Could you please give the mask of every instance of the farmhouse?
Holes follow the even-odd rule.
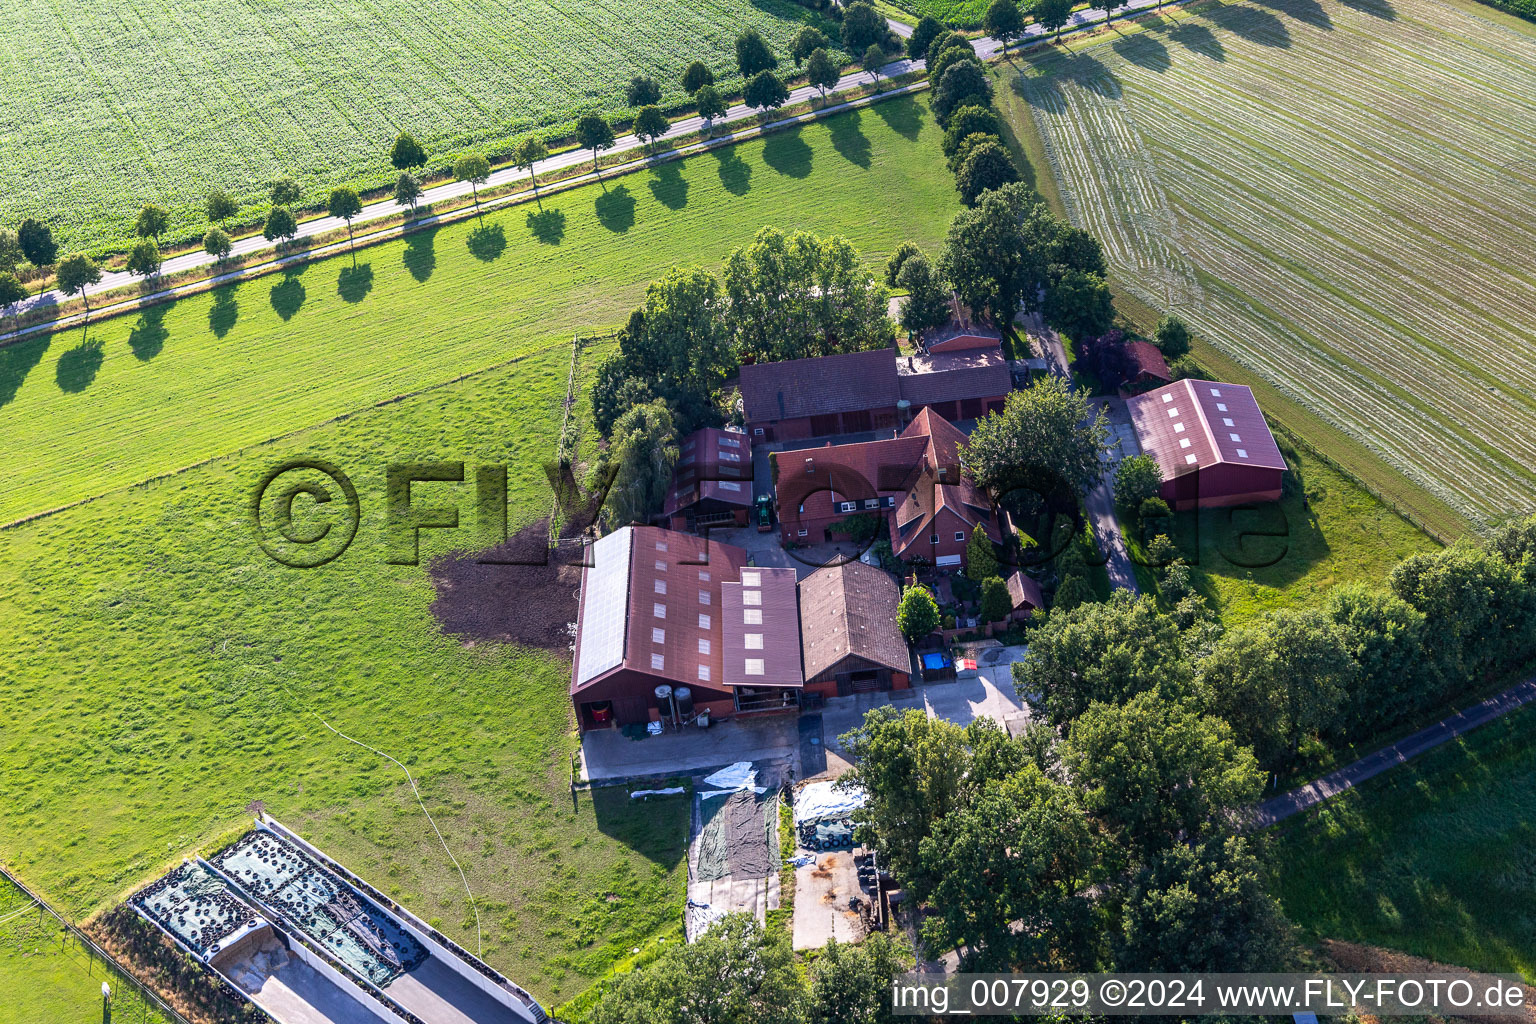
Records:
[[[685,437],[681,444],[672,482],[663,505],[663,515],[672,529],[693,530],[701,527],[731,524],[745,527],[753,499],[751,449],[747,433],[742,428],[702,428]]]
[[[896,428],[910,416],[930,406],[951,420],[976,418],[1001,407],[1011,387],[1011,375],[1000,348],[995,344],[902,357],[892,348],[772,363],[742,365],[740,383],[744,413],[754,444]]]
[[[963,566],[967,541],[978,524],[995,543],[1002,539],[989,499],[960,469],[959,450],[966,436],[931,408],[925,408],[898,437],[874,441],[774,453],[775,483],[782,541],[786,544],[817,543],[856,532],[862,516],[877,516],[897,558],[923,557],[936,566]]]
[[[897,587],[890,575],[869,566],[821,570],[797,584],[794,569],[747,566],[742,549],[657,527],[630,526],[595,541],[582,577],[571,693],[581,731],[669,718],[799,709],[804,690],[832,696],[859,688],[904,688],[908,680],[907,648],[895,625]]]
[[[1156,459],[1163,476],[1162,496],[1172,508],[1220,507],[1279,500],[1286,464],[1251,390],[1245,386],[1211,381],[1188,379],[1127,399],[1126,405],[1143,451]]]

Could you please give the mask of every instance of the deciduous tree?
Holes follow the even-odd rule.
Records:
[[[302,202],[304,196],[303,189],[296,180],[290,177],[283,177],[274,181],[270,188],[270,198],[273,206],[291,207]]]
[[[934,269],[926,256],[920,253],[904,261],[897,278],[898,285],[909,292],[900,312],[900,326],[913,336],[946,324],[951,317],[950,291],[947,285]]]
[[[205,212],[211,224],[221,224],[239,212],[239,204],[231,197],[220,189],[209,194],[205,202]]]
[[[610,148],[615,144],[615,137],[611,125],[603,118],[595,113],[586,113],[578,119],[576,127],[576,136],[582,148],[592,150],[594,159],[594,171],[598,169],[598,152]]]
[[[28,262],[40,271],[44,270],[57,259],[58,247],[47,224],[33,218],[25,218],[17,229],[17,241],[22,253]]]
[[[827,48],[830,44],[825,34],[815,26],[809,25],[803,25],[792,38],[790,46],[790,54],[797,68],[801,67],[803,63],[815,50]]]
[[[682,85],[685,91],[691,96],[695,94],[705,86],[712,86],[716,83],[714,74],[707,64],[696,59],[688,65],[682,78]]]
[[[773,71],[766,70],[756,73],[747,83],[743,95],[744,102],[749,106],[765,113],[782,105],[789,99],[789,92],[782,80]]]
[[[628,409],[614,424],[610,444],[600,455],[591,472],[592,480],[613,478],[606,501],[611,523],[617,526],[646,522],[661,509],[679,453],[673,417],[665,402],[658,400]]]
[[[276,206],[271,209],[264,224],[263,235],[269,242],[287,241],[296,235],[298,228],[297,222],[291,210],[284,206]]]
[[[1071,269],[1051,286],[1045,297],[1044,311],[1047,322],[1054,328],[1066,334],[1075,341],[1084,342],[1103,334],[1112,327],[1114,320],[1113,294],[1102,276]]]
[[[963,465],[977,482],[999,496],[1019,487],[1030,487],[1036,494],[1053,495],[1064,486],[1080,497],[1101,477],[1103,457],[1110,451],[1108,420],[1102,409],[1092,414],[1082,393],[1072,390],[1062,378],[1053,375],[1008,395],[1002,413],[993,412],[979,421],[960,453]]]
[[[651,393],[668,402],[680,434],[718,422],[713,396],[737,365],[722,310],[724,301],[718,280],[700,267],[675,267],[648,287],[644,303],[619,336],[626,375],[644,382]]]
[[[1012,668],[1016,688],[1042,719],[1060,727],[1080,717],[1093,702],[1120,704],[1141,693],[1157,689],[1173,699],[1187,694],[1194,673],[1180,646],[1178,630],[1168,618],[1160,613],[1151,597],[1134,598],[1120,590],[1108,602],[1083,604],[1065,613],[1058,607],[1034,633],[1024,659]]]
[[[169,225],[169,213],[163,208],[153,204],[146,204],[141,209],[136,219],[134,227],[135,233],[139,238],[151,238],[157,241]]]
[[[978,133],[984,136],[1001,139],[1003,130],[1000,118],[990,107],[967,105],[957,109],[951,116],[946,128],[942,147],[946,157],[953,157],[960,150],[962,142],[972,134]]]
[[[408,132],[401,132],[394,141],[390,154],[391,165],[398,171],[409,171],[425,165],[427,161],[427,152]]]
[[[457,180],[470,183],[477,216],[481,216],[478,198],[478,185],[487,181],[491,171],[489,163],[483,155],[472,153],[459,157],[454,166],[454,172]]]
[[[1187,327],[1181,319],[1173,314],[1163,315],[1156,326],[1153,339],[1154,343],[1166,358],[1170,360],[1178,358],[1188,353],[1190,348],[1189,332]]]
[[[88,289],[101,281],[101,272],[96,263],[87,256],[76,254],[67,257],[59,263],[56,272],[56,285],[65,295],[80,295],[84,301],[87,320],[90,312]]]
[[[844,945],[833,938],[809,967],[808,976],[810,990],[807,1011],[807,1024],[901,1024],[892,1007],[892,982],[895,975],[911,968],[912,958],[886,933],[874,932],[858,945]]]
[[[1021,183],[1013,183],[981,194],[974,208],[959,212],[949,228],[938,266],[968,307],[986,312],[997,325],[1008,331],[1021,308],[1037,309],[1039,292],[1048,284],[1050,245],[1058,224],[1037,194]]]
[[[987,35],[1002,42],[1005,55],[1010,43],[1021,36],[1024,30],[1024,18],[1015,0],[992,0],[984,16],[983,29]]]
[[[220,263],[227,259],[232,249],[232,241],[228,233],[222,228],[215,225],[209,228],[203,239],[203,246],[206,252]]]
[[[850,54],[863,53],[872,45],[883,45],[889,34],[889,27],[883,15],[878,12],[873,5],[862,0],[853,0],[844,7],[841,31],[843,49]]]
[[[16,232],[6,228],[0,228],[0,273],[6,273],[15,274],[20,263],[25,259]]]
[[[736,249],[726,258],[723,279],[729,303],[725,314],[739,353],[765,362],[855,351],[890,344],[894,331],[887,312],[888,294],[884,286],[873,279],[850,243],[839,235],[824,239],[803,231],[787,236],[773,228],[762,228],[748,245]]]
[[[1330,590],[1323,612],[1339,627],[1343,641],[1355,666],[1354,684],[1346,694],[1341,712],[1341,732],[1349,737],[1363,736],[1430,705],[1446,694],[1445,681],[1436,669],[1438,656],[1425,649],[1426,616],[1390,591],[1370,588],[1358,583]]]
[[[694,95],[697,112],[704,122],[704,130],[707,135],[712,129],[714,120],[725,115],[728,111],[728,106],[714,85],[704,85]]]
[[[880,70],[889,60],[883,47],[878,44],[871,44],[863,53],[861,65],[866,72],[870,75],[872,83],[878,80]]]
[[[637,75],[631,78],[626,88],[626,100],[628,107],[639,108],[660,103],[662,92],[658,83],[648,75]]]
[[[985,140],[970,148],[956,174],[956,186],[966,206],[974,206],[982,193],[1019,180],[1018,172],[1010,156],[1000,143],[994,140]]]
[[[1054,34],[1053,42],[1059,42],[1060,31],[1070,19],[1074,0],[1036,0],[1032,10],[1036,21],[1045,30]]]
[[[513,150],[513,162],[515,167],[527,170],[537,198],[538,188],[535,170],[535,165],[549,156],[548,147],[542,139],[529,134],[518,141]]]
[[[349,186],[339,186],[331,192],[328,202],[328,211],[330,216],[342,219],[346,222],[349,238],[349,248],[353,247],[352,220],[362,212],[362,204],[358,193]],[[353,250],[355,264],[355,247]]]
[[[945,31],[943,24],[936,18],[931,15],[924,15],[919,21],[906,43],[906,51],[909,59],[925,59],[930,45],[934,39]]]
[[[982,581],[979,615],[982,622],[993,623],[1006,619],[1012,611],[1012,600],[1005,582],[1001,577],[994,575]]]
[[[888,286],[893,288],[897,286],[897,278],[905,262],[909,257],[921,254],[922,250],[915,242],[908,240],[900,243],[888,259],[885,268],[885,281]]]
[[[0,310],[4,310],[6,314],[12,316],[13,326],[13,333],[19,333],[19,316],[16,316],[16,306],[23,300],[27,298],[29,293],[26,288],[12,272],[0,272]]]
[[[1123,458],[1118,465],[1115,478],[1115,499],[1120,508],[1128,512],[1139,510],[1147,499],[1158,497],[1162,486],[1162,472],[1156,460],[1151,455],[1139,454]]]
[[[414,218],[417,204],[422,193],[421,185],[417,178],[410,171],[400,171],[397,177],[393,191],[393,198],[399,205],[409,207]]]
[[[135,274],[145,278],[158,274],[163,263],[158,246],[153,238],[141,238],[131,247],[125,262],[125,269],[131,274]]]
[[[735,38],[735,54],[739,72],[744,80],[749,80],[763,71],[770,71],[778,67],[778,61],[756,28],[747,28]]]
[[[810,54],[806,67],[807,83],[820,90],[822,98],[825,101],[827,90],[836,86],[840,78],[840,71],[825,49],[817,49]]]
[[[649,105],[641,108],[637,113],[633,128],[634,134],[648,146],[653,144],[670,130],[671,124],[659,107],[655,105]]]

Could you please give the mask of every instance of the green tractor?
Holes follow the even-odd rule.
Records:
[[[769,532],[772,528],[772,496],[764,494],[757,497],[754,504],[752,516],[758,532]]]

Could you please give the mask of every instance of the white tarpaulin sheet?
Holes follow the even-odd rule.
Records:
[[[704,783],[721,791],[732,792],[756,786],[756,772],[751,762],[743,761],[728,766],[705,778]]]
[[[866,802],[866,793],[860,787],[840,788],[835,781],[821,781],[808,784],[796,793],[794,804],[794,817],[797,826],[804,822],[809,822],[847,817]]]

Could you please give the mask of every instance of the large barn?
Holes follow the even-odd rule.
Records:
[[[1154,456],[1163,474],[1162,496],[1175,510],[1231,506],[1279,500],[1286,464],[1251,390],[1245,386],[1206,380],[1186,379],[1125,400],[1143,452]]]

